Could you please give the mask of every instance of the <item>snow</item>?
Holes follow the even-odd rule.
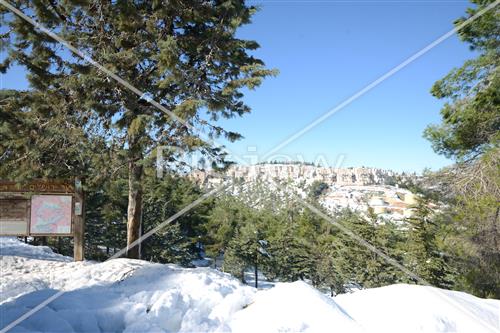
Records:
[[[209,268],[186,269],[173,265],[156,264],[138,260],[117,259],[102,263],[88,262],[74,262],[69,258],[55,254],[49,248],[26,245],[13,238],[0,238],[1,271],[0,328],[4,327],[51,296],[63,291],[62,295],[11,330],[13,332],[272,332],[494,332],[499,330],[500,301],[480,299],[465,293],[441,290],[436,288],[408,285],[396,285],[358,291],[333,298],[326,296],[304,282],[277,283],[262,291],[242,284],[229,275]]]
[[[462,292],[443,290],[438,288],[413,285],[397,284],[378,288],[359,290],[351,294],[338,295],[335,299],[337,303],[345,309],[358,323],[371,332],[402,332],[403,327],[405,333],[419,332],[498,332],[500,328],[500,300],[485,300]]]
[[[117,259],[102,263],[49,261],[13,256],[3,256],[1,269],[2,279],[0,284],[2,292],[0,311],[0,327],[3,327],[59,290],[68,291],[60,297],[16,327],[11,331],[70,332],[183,332],[228,331],[227,322],[234,312],[240,309],[251,301],[255,292],[253,288],[242,285],[229,275],[207,268],[186,269],[173,265],[154,264],[139,260]],[[34,257],[38,251],[34,246],[35,252],[29,257]],[[25,244],[19,243],[21,248],[25,249]]]
[[[236,313],[231,322],[231,328],[236,332],[361,332],[359,325],[331,298],[324,295],[304,282],[298,281],[293,283],[278,283],[274,288],[258,292],[253,303],[244,309]]]
[[[45,246],[32,246],[19,241],[13,237],[0,237],[0,256],[16,256],[44,260],[61,261],[68,262],[74,259],[67,257],[54,253],[49,247]]]

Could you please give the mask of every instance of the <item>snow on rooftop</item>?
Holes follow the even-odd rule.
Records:
[[[229,275],[209,268],[186,269],[173,265],[161,265],[138,260],[118,259],[102,263],[86,262],[71,262],[69,258],[54,254],[50,249],[23,244],[14,238],[1,238],[0,243],[1,266],[0,329],[60,290],[67,292],[14,328],[12,332],[257,332],[468,332],[494,332],[499,330],[500,301],[481,299],[461,292],[445,291],[435,288],[403,284],[364,290],[331,298],[324,295],[304,282],[276,283],[272,289],[260,290],[244,285]]]

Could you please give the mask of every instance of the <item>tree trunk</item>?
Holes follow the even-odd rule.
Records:
[[[256,260],[254,268],[255,286],[255,288],[258,288],[258,265]]]
[[[136,143],[131,140],[129,143],[129,160],[128,165],[129,181],[127,221],[127,258],[140,259],[140,248],[139,244],[131,245],[131,244],[139,239],[140,235],[140,229],[142,217],[142,178],[143,168],[141,164],[142,154],[136,147]]]

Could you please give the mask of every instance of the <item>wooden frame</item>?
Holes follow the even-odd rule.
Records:
[[[0,180],[0,193],[20,193],[18,192],[30,193],[34,192],[38,193],[51,194],[71,194],[75,193],[75,186],[71,183],[66,181],[56,180],[52,180],[48,181],[44,180],[35,180],[27,182],[19,182],[4,180]]]
[[[11,234],[3,234],[0,229],[0,235],[5,236],[23,236],[46,237],[73,237],[74,243],[74,257],[75,261],[83,260],[84,236],[84,195],[80,179],[76,178],[74,183],[57,180],[35,180],[28,182],[19,182],[4,180],[0,180],[0,200],[26,200],[26,205],[25,218],[27,222],[26,233],[22,234],[13,233]],[[31,212],[32,197],[35,195],[71,196],[71,210],[70,233],[41,233],[31,232]],[[77,202],[79,206],[79,214],[75,213]]]

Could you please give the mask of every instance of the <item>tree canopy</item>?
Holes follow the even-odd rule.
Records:
[[[12,2],[14,6],[85,54],[84,58],[69,52],[57,41],[4,7],[0,7],[1,23],[7,30],[1,37],[2,47],[7,56],[1,60],[0,70],[4,72],[16,63],[27,70],[30,90],[21,92],[11,92],[16,98],[2,98],[2,119],[8,120],[2,126],[2,145],[7,153],[1,155],[2,168],[9,168],[20,159],[29,160],[30,168],[47,168],[46,159],[51,159],[50,152],[56,149],[64,150],[64,159],[79,163],[83,156],[77,156],[79,137],[95,133],[112,153],[113,160],[108,163],[117,166],[126,165],[128,169],[128,244],[139,238],[142,209],[144,160],[157,146],[171,146],[188,152],[198,150],[211,157],[215,164],[224,163],[225,151],[210,141],[220,136],[233,141],[241,135],[218,126],[217,119],[245,115],[251,110],[242,100],[244,88],[252,89],[260,85],[263,79],[275,72],[265,68],[262,61],[250,54],[260,46],[254,41],[236,38],[237,28],[249,23],[256,8],[238,0],[216,1],[130,1],[122,0],[107,2],[93,0],[56,2],[19,0]],[[46,131],[48,143],[37,148],[38,139],[24,131],[21,141],[14,134],[24,120],[32,129]],[[70,129],[66,133],[74,136],[64,142],[51,143],[57,139],[59,120]],[[118,76],[121,81],[117,82],[95,64],[96,63]],[[139,257],[138,248],[129,249],[128,256]],[[52,118],[56,113],[59,117],[57,121]]]

